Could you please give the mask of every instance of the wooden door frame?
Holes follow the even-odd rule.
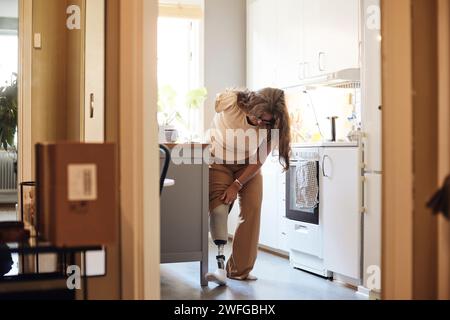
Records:
[[[438,36],[439,90],[439,168],[438,166],[439,182],[443,181],[450,172],[450,2],[447,0],[438,0]],[[450,226],[449,221],[440,216],[438,222],[438,298],[444,300],[450,300],[450,277],[449,273],[450,267]]]
[[[33,12],[32,10],[33,0],[19,0],[19,52],[18,87],[18,150],[19,154],[18,163],[18,182],[29,181],[33,180],[32,169],[32,139],[31,106],[32,80],[31,76],[32,70],[32,38]]]
[[[119,146],[120,178],[121,283],[122,298],[127,300],[132,299],[160,299],[160,221],[159,198],[159,166],[158,129],[156,116],[157,94],[156,50],[157,20],[158,10],[157,1],[141,0],[107,0],[108,9],[107,38],[107,66],[106,97],[108,108],[106,123],[106,134],[108,141],[117,141]]]
[[[105,98],[107,99],[106,134],[108,142],[117,142],[120,162],[120,199],[120,227],[121,241],[120,256],[121,298],[126,299],[160,299],[160,284],[159,263],[160,259],[159,214],[159,157],[157,145],[158,138],[156,114],[157,89],[156,72],[156,40],[157,2],[145,0],[107,0],[107,73]],[[32,29],[32,0],[20,0],[19,39],[19,129],[19,181],[27,181],[32,179],[31,105]]]
[[[382,292],[384,299],[432,299],[448,297],[448,244],[448,221],[439,220],[426,207],[426,202],[438,188],[443,176],[449,174],[449,106],[448,87],[449,83],[448,40],[449,11],[440,10],[442,5],[448,7],[447,1],[435,0],[382,0],[381,13],[382,23],[383,91],[383,232]],[[435,35],[439,32],[439,38]]]

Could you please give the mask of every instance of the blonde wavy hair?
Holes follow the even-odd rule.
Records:
[[[284,91],[272,88],[266,88],[255,92],[247,90],[235,90],[237,97],[237,102],[239,107],[245,114],[254,116],[261,118],[264,113],[267,113],[273,115],[273,126],[271,129],[275,129],[279,130],[279,155],[280,163],[286,172],[290,169],[291,141],[291,133],[290,116],[286,104]],[[269,142],[271,141],[271,130],[268,130]]]

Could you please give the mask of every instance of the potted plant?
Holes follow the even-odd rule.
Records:
[[[185,105],[181,108],[177,106],[177,92],[169,85],[160,87],[158,95],[158,120],[160,127],[160,133],[161,143],[171,143],[176,142],[181,135],[179,129],[181,128],[185,134],[189,134],[188,140],[192,141],[194,134],[193,123],[195,120],[200,118],[198,112],[206,99],[207,91],[205,88],[198,88],[188,92],[185,98]],[[176,123],[180,128],[176,127]]]
[[[160,133],[161,139],[163,143],[169,143],[176,142],[179,136],[178,131],[173,124],[176,119],[181,120],[182,118],[181,114],[176,108],[176,99],[177,95],[174,89],[169,85],[160,87],[158,94],[158,120],[160,127]]]

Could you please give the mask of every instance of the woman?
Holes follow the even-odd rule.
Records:
[[[290,129],[289,116],[285,101],[284,91],[277,89],[267,88],[257,92],[229,90],[217,97],[215,108],[216,112],[211,133],[211,148],[213,161],[210,167],[210,227],[211,235],[219,250],[217,258],[218,270],[207,275],[207,280],[215,282],[220,285],[226,285],[227,278],[238,280],[257,280],[250,274],[256,261],[260,227],[261,206],[263,194],[262,176],[260,170],[266,158],[275,147],[279,149],[280,162],[285,170],[289,170],[290,142]],[[240,220],[234,237],[232,254],[225,267],[224,247],[228,242],[228,216],[234,202],[239,198],[240,207]]]

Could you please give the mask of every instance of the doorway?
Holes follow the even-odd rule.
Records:
[[[278,265],[282,274],[308,278],[318,292],[326,286],[321,276],[333,276],[336,291],[350,286],[353,290],[334,296],[350,298],[379,298],[381,290],[381,201],[383,172],[382,168],[381,109],[381,9],[379,0],[284,0],[275,2],[271,0],[254,0],[245,4],[227,1],[203,2],[197,7],[203,11],[203,77],[208,96],[204,107],[203,126],[208,130],[214,117],[214,98],[229,87],[245,87],[254,91],[267,87],[277,87],[285,91],[292,124],[294,146],[300,158],[291,158],[292,162],[305,160],[302,156],[312,147],[320,159],[315,160],[319,180],[317,196],[318,204],[313,210],[305,211],[307,218],[296,222],[289,213],[289,189],[295,196],[295,182],[290,188],[276,155],[263,166],[264,187],[259,244],[261,251],[255,270],[260,281],[254,285],[236,284],[243,291],[235,296],[252,299],[260,297],[285,299],[286,295],[272,291],[258,296],[251,293],[250,287],[257,288],[260,282],[274,281],[264,267],[271,264]],[[187,298],[221,298],[220,295],[198,294],[184,296],[183,288],[170,282],[175,279],[189,290],[198,285],[197,268],[187,265],[162,267],[162,298],[170,298],[171,294]],[[239,221],[239,205],[235,204],[228,220],[231,239]],[[338,116],[336,141],[329,142],[330,124],[328,118]],[[302,285],[292,283],[286,292],[293,292],[290,298],[307,298],[302,292]],[[210,268],[215,269],[217,248],[210,246]],[[167,55],[159,45],[159,73]],[[224,295],[229,294],[226,289],[217,291]],[[166,4],[162,13],[172,6]],[[181,8],[179,2],[172,10]],[[347,187],[341,188],[344,180]],[[342,153],[347,157],[337,157]]]
[[[18,98],[18,69],[19,47],[19,0],[0,0],[0,46],[2,49],[0,52],[0,212],[3,207],[3,212],[0,216],[0,220],[4,219],[6,215],[10,215],[14,213],[15,207],[18,201],[17,181],[18,171]]]

